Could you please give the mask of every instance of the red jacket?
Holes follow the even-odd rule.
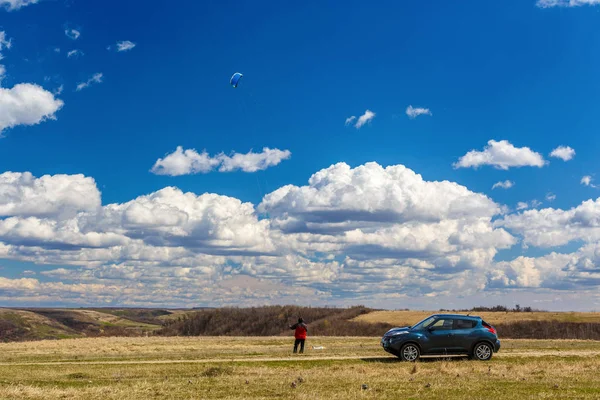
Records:
[[[294,325],[290,328],[295,330],[295,339],[306,339],[307,335],[307,325],[304,323],[298,323]]]

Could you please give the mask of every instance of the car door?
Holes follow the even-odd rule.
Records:
[[[451,352],[452,342],[451,335],[453,324],[453,319],[449,318],[440,318],[429,327],[427,335],[428,337],[428,353],[443,354]]]
[[[454,321],[451,337],[453,342],[455,346],[455,351],[462,352],[470,352],[473,344],[474,337],[473,330],[476,325],[476,321],[472,319],[461,319],[457,318]]]

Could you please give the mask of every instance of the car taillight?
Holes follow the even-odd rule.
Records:
[[[497,333],[495,329],[495,328],[490,325],[486,324],[484,324],[484,327],[490,332],[495,335],[497,335]]]

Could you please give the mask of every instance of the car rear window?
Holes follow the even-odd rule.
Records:
[[[470,329],[476,326],[476,321],[469,319],[456,319],[455,322],[455,328],[453,329]]]

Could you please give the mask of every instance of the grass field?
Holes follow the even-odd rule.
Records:
[[[600,323],[600,313],[596,312],[471,312],[470,315],[479,316],[492,325],[497,324],[502,324],[525,321],[550,321],[567,322],[590,323]],[[431,311],[375,311],[355,318],[354,320],[370,323],[388,323],[397,326],[404,326],[414,324],[435,313]],[[467,314],[467,312],[461,312],[457,314]]]
[[[502,350],[489,362],[478,362],[461,359],[445,360],[426,360],[413,364],[402,363],[384,353],[379,346],[379,338],[308,338],[306,355],[291,355],[291,338],[272,337],[250,338],[172,338],[151,337],[147,338],[99,338],[0,344],[0,399],[299,399],[394,399],[398,398],[459,399],[499,398],[510,399],[539,399],[600,398],[600,378],[597,373],[600,363],[600,341],[546,341],[504,340]],[[312,350],[311,345],[324,346],[325,350]],[[364,384],[369,385],[366,391],[360,387]]]
[[[135,320],[105,312],[88,309],[44,309],[40,308],[22,309],[16,309],[0,308],[0,341],[8,341],[77,338],[93,335],[119,335],[130,334],[140,336],[154,331],[160,328],[160,319],[156,319],[157,323],[147,323],[140,320]]]

